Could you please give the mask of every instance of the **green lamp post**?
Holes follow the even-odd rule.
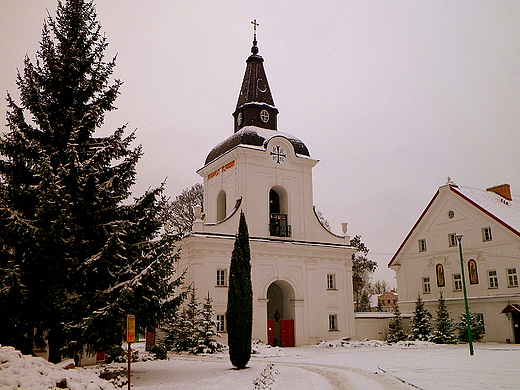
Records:
[[[467,295],[466,286],[463,257],[462,246],[461,239],[462,241],[463,234],[456,234],[455,237],[457,239],[458,243],[460,259],[461,271],[462,284],[463,288],[463,293],[465,309],[466,322],[468,337],[469,349],[471,357],[474,355],[473,343],[473,339],[471,327],[470,316]]]

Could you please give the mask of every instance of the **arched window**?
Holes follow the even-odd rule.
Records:
[[[475,260],[472,259],[468,261],[468,266],[469,280],[470,284],[479,284],[478,279],[477,264]]]
[[[269,230],[271,236],[286,237],[291,237],[291,227],[288,223],[287,218],[287,195],[284,189],[280,187],[275,187],[269,190]]]
[[[221,190],[218,195],[217,200],[217,221],[219,221],[223,220],[226,216],[227,215],[226,210],[226,194],[224,190]]]
[[[443,265],[439,263],[439,264],[436,265],[436,267],[437,283],[438,287],[443,287],[445,286],[444,269]]]
[[[273,214],[280,214],[280,197],[278,193],[278,192],[273,189],[271,189],[269,193],[269,205],[270,213]]]

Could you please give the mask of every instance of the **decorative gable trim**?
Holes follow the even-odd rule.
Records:
[[[439,191],[437,191],[433,198],[432,198],[427,206],[406,237],[392,258],[388,264],[388,268],[394,265],[399,265],[397,264],[393,264],[395,260],[400,253],[403,248],[408,241],[410,237],[415,231],[415,230],[424,217],[431,207],[433,203],[439,195]]]
[[[520,232],[490,212],[468,197],[463,194],[458,190],[458,186],[449,184],[449,189],[454,193],[466,201],[477,209],[481,211],[492,219],[506,228],[516,235],[520,237]],[[411,236],[415,231],[417,227],[423,219],[426,214],[429,210],[439,194],[439,190],[438,190],[423,212],[406,237],[388,264],[388,267],[399,265],[394,263]]]

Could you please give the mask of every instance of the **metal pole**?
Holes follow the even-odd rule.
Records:
[[[463,256],[461,240],[463,236],[462,234],[455,235],[458,242],[460,259],[461,270],[461,274],[464,300],[466,321],[467,330],[470,355],[473,356],[474,354],[473,343],[473,339],[471,327],[470,316],[467,295],[465,277]]]
[[[131,357],[132,359],[131,343],[129,342],[126,344],[128,345],[127,358],[128,366],[127,371],[127,375],[128,383],[127,381],[128,389],[129,390],[131,389]]]

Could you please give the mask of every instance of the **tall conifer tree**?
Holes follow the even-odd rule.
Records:
[[[0,137],[0,309],[0,344],[7,342],[30,353],[34,344],[48,343],[50,361],[57,362],[64,355],[70,356],[120,345],[123,336],[125,314],[135,314],[140,328],[152,325],[179,302],[173,295],[180,280],[171,277],[172,264],[176,258],[173,237],[159,234],[166,202],[162,194],[163,187],[149,191],[130,204],[123,205],[135,180],[137,163],[142,154],[141,147],[130,148],[135,135],[124,136],[125,127],[118,128],[111,136],[99,137],[93,133],[103,125],[105,113],[112,111],[122,82],[110,80],[116,60],[104,61],[107,40],[101,33],[93,2],[84,0],[59,0],[56,16],[48,18],[44,25],[40,46],[35,62],[26,57],[23,72],[18,74],[19,104],[8,94],[9,110],[7,116],[9,131]]]
[[[252,322],[253,315],[252,302],[253,297],[251,277],[251,261],[248,230],[244,214],[241,211],[238,232],[236,237],[230,265],[228,298],[226,315],[227,319],[228,340],[230,360],[233,366],[239,369],[244,369],[249,361],[251,354]]]
[[[407,335],[404,331],[401,314],[400,310],[398,305],[396,304],[393,311],[394,315],[392,319],[390,319],[389,324],[389,328],[385,339],[389,342],[395,342],[402,341],[407,339]]]
[[[428,313],[424,306],[424,302],[422,300],[420,295],[418,294],[414,309],[413,315],[411,319],[412,334],[411,335],[414,340],[427,341],[432,329],[429,318]]]
[[[453,321],[450,317],[450,313],[443,297],[443,293],[441,292],[439,297],[438,304],[436,312],[436,317],[434,321],[434,329],[430,335],[429,340],[435,343],[440,344],[456,344],[456,339],[454,333],[454,325]]]

